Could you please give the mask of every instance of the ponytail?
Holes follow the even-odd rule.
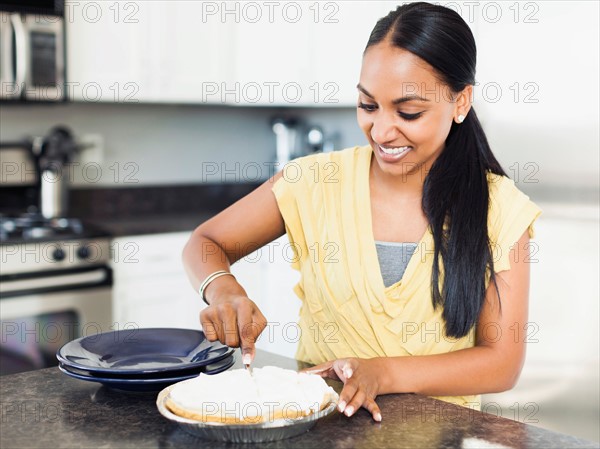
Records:
[[[446,336],[457,338],[465,336],[477,321],[485,298],[486,286],[486,271],[489,270],[490,280],[497,287],[493,266],[493,253],[488,236],[487,215],[489,204],[489,195],[487,172],[506,175],[493,155],[474,109],[472,107],[462,124],[453,123],[444,150],[433,164],[425,180],[422,207],[431,227],[434,243],[434,257],[432,273],[432,298],[434,307],[444,306],[442,316],[445,322]],[[443,283],[440,291],[440,261],[443,268]]]

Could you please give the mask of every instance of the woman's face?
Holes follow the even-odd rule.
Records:
[[[435,77],[433,68],[421,59],[409,52],[384,41],[368,48],[364,55],[358,88],[359,94],[357,114],[358,122],[373,149],[378,168],[385,174],[402,177],[421,173],[423,181],[432,164],[442,151],[453,121],[461,114],[466,117],[470,103],[470,85],[460,95],[452,94],[450,89]]]

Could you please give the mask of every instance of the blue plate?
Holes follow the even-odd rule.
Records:
[[[147,380],[185,377],[197,375],[203,372],[210,374],[214,371],[218,370],[223,366],[227,365],[233,360],[234,355],[230,356],[210,364],[182,370],[170,371],[166,372],[150,373],[124,374],[109,372],[111,373],[101,373],[77,368],[60,363],[59,365],[72,373],[92,378],[105,378],[129,380]]]
[[[80,338],[66,344],[58,350],[56,355],[59,362],[68,368],[74,368],[94,373],[119,374],[143,374],[179,371],[211,364],[232,356],[234,349],[217,342],[209,342],[202,331],[186,329],[166,328],[143,328],[139,329],[130,329],[104,333]]]
[[[205,366],[208,369],[199,373],[192,373],[181,376],[158,378],[120,378],[93,376],[84,374],[76,369],[67,367],[63,364],[59,364],[58,368],[65,374],[71,377],[85,381],[96,382],[101,384],[107,387],[120,390],[142,392],[160,391],[168,386],[178,382],[196,377],[199,375],[211,375],[220,373],[234,366],[235,360],[234,356],[215,364]]]

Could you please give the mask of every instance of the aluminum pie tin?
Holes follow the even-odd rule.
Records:
[[[158,395],[156,403],[159,412],[166,418],[178,424],[183,430],[195,436],[208,440],[238,443],[247,443],[268,442],[290,438],[302,434],[316,425],[317,421],[335,411],[339,397],[337,395],[320,411],[305,417],[294,419],[282,419],[256,424],[242,424],[236,425],[217,423],[207,423],[179,416],[171,412],[166,405],[166,401],[174,384],[162,390]]]

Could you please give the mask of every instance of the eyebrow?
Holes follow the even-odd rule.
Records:
[[[429,101],[429,99],[421,97],[417,95],[409,95],[396,99],[394,99],[391,103],[395,105],[410,101],[417,100],[427,102]],[[374,99],[374,96],[368,92],[368,91],[358,83],[357,88],[367,96],[372,99]]]

